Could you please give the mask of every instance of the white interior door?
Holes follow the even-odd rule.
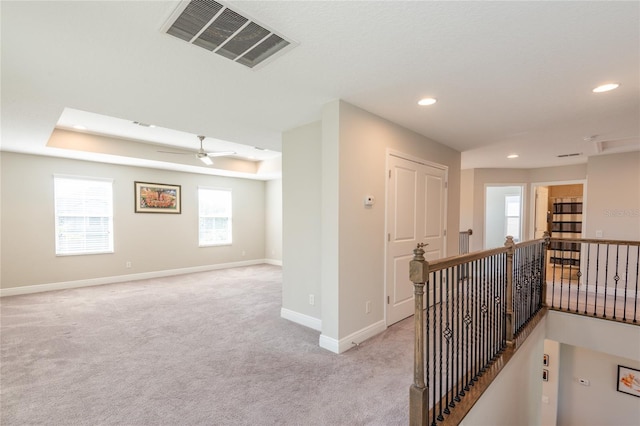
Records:
[[[445,253],[446,221],[445,210],[446,188],[446,169],[435,167],[409,160],[390,154],[388,158],[389,170],[387,192],[387,218],[386,291],[387,299],[386,322],[390,325],[414,314],[413,293],[413,285],[409,279],[409,263],[413,257],[413,251],[418,243],[426,243],[425,257],[428,261],[444,257]]]
[[[548,187],[544,186],[536,186],[535,203],[535,220],[534,239],[538,239],[544,237],[544,232],[548,230]]]

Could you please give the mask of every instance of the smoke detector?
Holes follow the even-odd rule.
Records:
[[[220,2],[209,0],[191,0],[182,2],[161,30],[166,33],[194,45],[215,53],[249,68],[254,68],[260,65],[264,65],[274,58],[296,46],[297,44],[245,14],[231,8]]]

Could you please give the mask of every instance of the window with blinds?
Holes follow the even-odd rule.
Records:
[[[223,189],[217,189],[200,187],[198,190],[199,210],[199,246],[223,245],[232,243],[232,195],[231,190]]]
[[[108,253],[113,253],[113,193],[111,180],[71,177],[54,176],[56,255],[74,255]]]

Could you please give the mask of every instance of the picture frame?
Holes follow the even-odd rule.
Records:
[[[177,214],[181,213],[181,185],[155,183],[134,181],[135,205],[135,213],[154,213]]]
[[[618,365],[617,384],[617,391],[631,395],[636,397],[640,397],[640,370],[620,365]]]
[[[547,382],[549,379],[549,371],[547,369],[543,369],[542,372],[542,377],[543,381]]]
[[[549,366],[549,355],[547,354],[543,354],[543,366]]]

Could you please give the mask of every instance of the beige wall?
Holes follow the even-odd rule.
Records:
[[[570,425],[631,424],[612,420],[616,417],[611,413],[610,421],[604,421],[602,406],[618,407],[618,413],[631,413],[640,409],[634,397],[616,392],[615,388],[617,363],[640,369],[640,327],[632,324],[626,324],[562,312],[548,311],[546,326],[546,338],[560,344],[560,357],[552,358],[551,372],[558,375],[547,383],[556,387],[556,391],[545,393],[549,398],[549,404],[544,406],[547,421],[543,424],[554,424],[549,417],[557,411],[558,424]],[[578,378],[590,379],[590,386],[586,387],[577,383]]]
[[[460,153],[347,103],[339,102],[339,192],[330,195],[337,204],[339,234],[329,236],[338,237],[338,300],[333,301],[339,305],[338,336],[329,336],[339,339],[370,326],[384,321],[385,309],[385,238],[386,158],[388,148],[448,167],[449,190],[448,194],[447,217],[448,228],[455,231],[448,234],[447,249],[449,254],[457,253],[457,227],[459,219]],[[372,208],[365,208],[363,202],[365,195],[373,195],[377,201]],[[366,301],[371,301],[371,313],[365,313]],[[323,334],[325,334],[323,315]],[[325,283],[332,286],[336,283]]]
[[[627,153],[590,157],[588,165],[588,179],[585,222],[586,226],[586,238],[595,238],[597,231],[601,230],[605,239],[640,240],[640,152]]]
[[[526,169],[473,169],[473,190],[474,194],[473,203],[473,234],[470,240],[470,251],[476,251],[484,249],[485,229],[485,189],[487,185],[522,185],[529,181],[529,171]],[[527,201],[529,196],[528,188],[526,185],[522,195],[524,202],[523,233],[523,240],[528,239],[528,215],[526,214],[528,207]]]
[[[580,347],[562,344],[560,352],[560,360],[557,425],[567,426],[634,425],[640,421],[640,403],[638,397],[622,393],[617,391],[616,384],[618,365],[640,369],[640,360],[618,357]],[[589,380],[589,386],[585,386],[578,383],[579,378]]]
[[[278,262],[282,262],[282,179],[276,179],[265,182],[265,258]]]
[[[469,186],[473,185],[473,210],[471,221],[467,211],[461,214],[460,228],[465,229],[472,221],[474,234],[471,239],[471,250],[479,250],[483,248],[485,188],[488,184],[508,184],[518,183],[527,185],[527,193],[525,197],[525,238],[531,238],[530,232],[532,216],[531,193],[533,186],[540,184],[553,186],[555,181],[559,184],[575,181],[586,181],[584,196],[585,210],[583,217],[585,238],[596,238],[596,231],[601,231],[604,239],[640,240],[640,152],[593,156],[588,158],[587,164],[562,167],[531,169],[476,169],[463,171],[465,178],[462,182],[461,194],[469,194]],[[468,200],[464,200],[465,205],[469,204]]]
[[[57,283],[245,261],[265,258],[265,183],[261,181],[166,171],[4,152],[1,159],[2,191],[1,196],[2,288]],[[55,256],[53,178],[54,173],[93,177],[112,178],[114,187],[114,253],[78,256]],[[231,188],[233,192],[233,245],[199,248],[198,241],[197,185]],[[134,214],[133,198],[134,181],[142,181],[182,185],[182,214]],[[127,261],[132,263],[132,268],[124,268]]]
[[[525,190],[523,194],[524,205],[523,224],[523,241],[532,238],[531,231],[532,212],[531,193],[533,185],[539,183],[547,183],[583,180],[587,178],[587,164],[562,167],[557,167],[530,169],[471,169],[463,170],[463,179],[461,183],[461,193],[467,199],[461,200],[461,204],[467,207],[471,206],[471,211],[462,211],[459,224],[461,230],[465,230],[470,227],[473,231],[473,235],[470,240],[470,250],[475,251],[484,249],[485,205],[485,189],[487,185],[525,185]]]
[[[320,282],[321,264],[320,250],[321,232],[321,122],[317,122],[283,133],[282,192],[283,218],[283,295],[282,308],[317,319],[321,317],[320,309],[322,303]],[[309,295],[315,296],[314,306],[309,304]]]
[[[545,330],[545,319],[543,319],[527,338],[522,346],[509,361],[459,425],[464,426],[496,426],[537,425],[541,424],[541,396],[542,390],[541,369]]]
[[[342,101],[336,100],[324,105],[322,121],[285,132],[283,136],[283,216],[284,220],[283,267],[283,308],[321,321],[321,343],[329,341],[335,351],[346,337],[372,327],[385,327],[385,290],[384,286],[386,167],[387,150],[391,149],[447,166],[449,170],[448,226],[455,231],[448,234],[448,253],[457,253],[457,229],[459,218],[460,153]],[[365,208],[363,203],[365,195],[373,195],[377,201],[372,208]],[[308,299],[310,293],[315,295],[316,306],[309,306]],[[371,301],[371,313],[365,313],[366,301]]]

